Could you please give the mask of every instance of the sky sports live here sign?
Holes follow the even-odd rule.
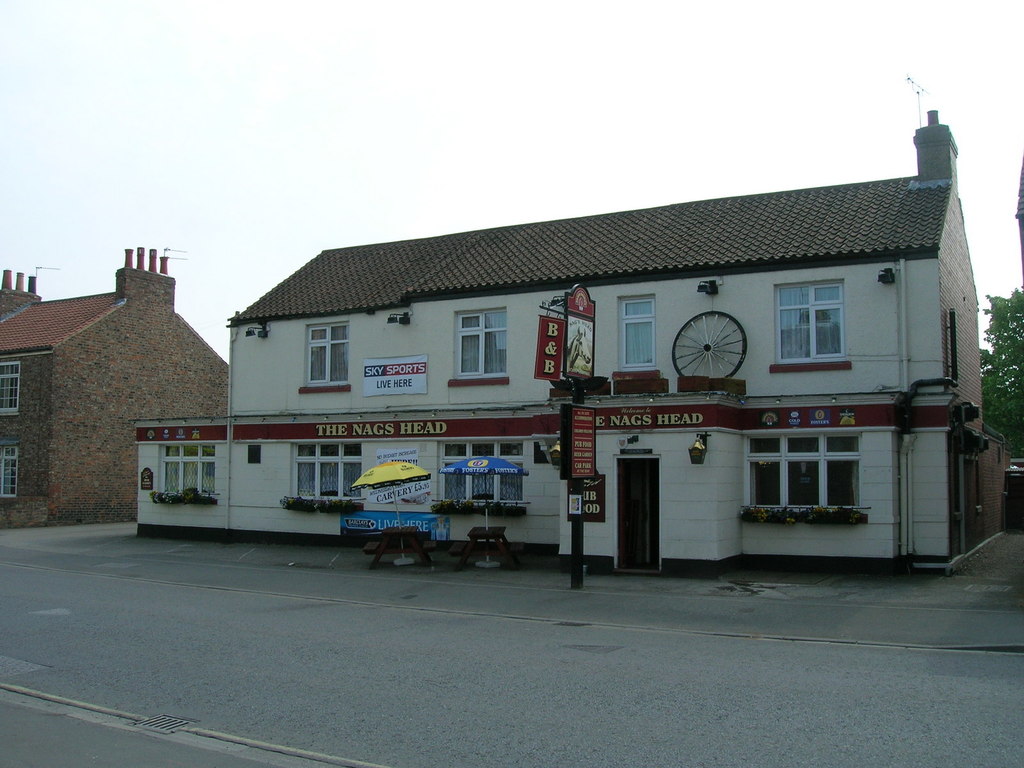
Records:
[[[395,358],[364,359],[363,368],[363,397],[383,395],[410,394],[427,394],[427,376],[428,368],[426,355]]]

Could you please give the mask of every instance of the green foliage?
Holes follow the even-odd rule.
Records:
[[[1024,293],[1015,289],[1008,298],[987,296],[990,307],[982,311],[990,318],[984,338],[990,349],[981,349],[981,363],[984,417],[986,424],[1002,434],[1009,442],[1012,455],[1020,455],[1024,450]]]

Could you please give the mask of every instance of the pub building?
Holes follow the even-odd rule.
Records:
[[[570,554],[569,492],[561,464],[575,457],[561,435],[560,408],[572,399],[593,409],[593,444],[577,502],[584,521],[584,559],[590,571],[704,576],[734,566],[887,572],[944,568],[1002,527],[1001,476],[1008,459],[1000,437],[984,428],[978,350],[978,306],[956,182],[956,145],[935,112],[915,135],[918,171],[916,176],[721,199],[325,251],[230,320],[230,412],[224,419],[138,421],[140,535],[349,542],[401,521],[440,541],[461,539],[483,522],[482,505],[527,552]],[[428,469],[431,479],[376,491],[351,489],[361,472],[396,458]],[[471,456],[500,456],[526,469],[528,475],[441,475],[440,468]],[[593,304],[590,324],[573,322],[574,287],[584,287]],[[587,390],[574,397],[572,376]]]

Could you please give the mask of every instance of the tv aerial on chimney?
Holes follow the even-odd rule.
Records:
[[[922,94],[929,94],[929,92],[918,83],[912,79],[912,77],[908,74],[906,81],[911,87],[917,97],[919,118],[919,127],[923,127],[924,123],[923,124],[921,113],[921,98]]]
[[[189,260],[184,257],[167,257],[168,252],[183,253],[188,253],[188,251],[169,248],[163,248],[163,256],[166,258],[178,260]]]

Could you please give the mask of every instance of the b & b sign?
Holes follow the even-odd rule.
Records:
[[[562,367],[565,333],[565,322],[564,318],[540,316],[539,320],[534,378],[555,381],[559,381],[562,376]]]

